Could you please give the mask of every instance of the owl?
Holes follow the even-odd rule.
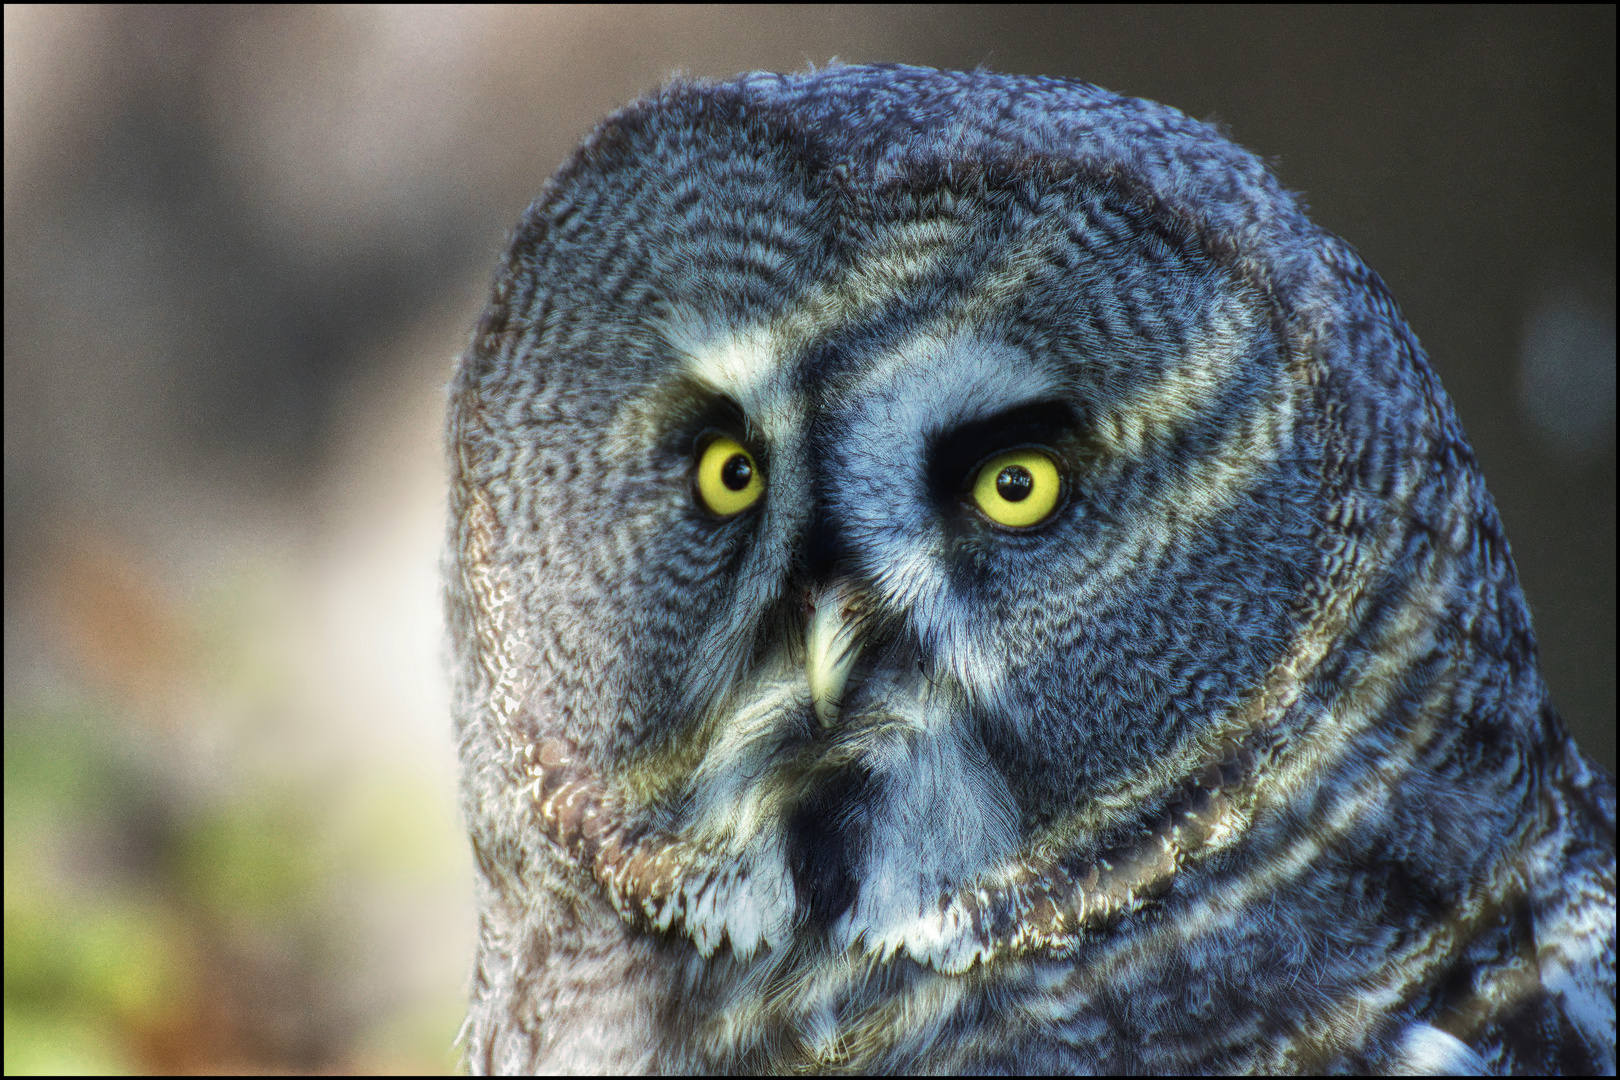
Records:
[[[1579,753],[1550,703],[1506,537],[1460,423],[1388,289],[1347,244],[1316,227],[1256,157],[1175,110],[1077,82],[889,66],[835,68],[670,84],[603,121],[555,176],[518,225],[450,391],[447,594],[464,814],[475,858],[480,927],[463,1047],[473,1072],[1535,1072],[1615,1069],[1614,781]]]

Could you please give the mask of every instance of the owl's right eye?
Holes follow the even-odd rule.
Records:
[[[1027,528],[1044,522],[1056,508],[1062,489],[1060,474],[1052,458],[1042,450],[1025,448],[996,455],[981,465],[974,480],[971,495],[979,509],[994,522],[1012,528]]]
[[[737,441],[720,435],[708,442],[699,455],[695,484],[700,502],[711,512],[722,517],[733,516],[755,505],[763,495],[764,487],[762,474],[753,456]]]

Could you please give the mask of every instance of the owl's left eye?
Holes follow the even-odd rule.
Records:
[[[696,489],[700,500],[707,509],[718,516],[727,517],[740,513],[758,502],[764,491],[763,477],[753,455],[736,440],[720,435],[706,444],[700,453],[696,473]]]
[[[1026,528],[1044,522],[1056,508],[1061,491],[1061,478],[1052,457],[1037,449],[1027,448],[1005,452],[990,458],[979,467],[972,484],[971,495],[978,508],[994,522],[1012,528]]]

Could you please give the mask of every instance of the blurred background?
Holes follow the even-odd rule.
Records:
[[[443,508],[441,417],[445,381],[481,304],[504,234],[579,137],[606,112],[668,77],[882,60],[1076,77],[1212,119],[1255,150],[1388,280],[1457,405],[1500,506],[1536,620],[1553,696],[1586,748],[1612,770],[1615,757],[1615,7],[1582,8],[561,8],[80,8],[6,6],[5,19],[4,869],[5,1071],[450,1071],[473,938],[469,855],[457,820],[437,584]]]

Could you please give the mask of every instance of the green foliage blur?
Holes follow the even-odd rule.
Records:
[[[364,992],[349,986],[354,945],[345,876],[356,872],[406,885],[431,873],[431,839],[405,799],[372,803],[369,821],[350,821],[347,838],[317,828],[315,792],[260,781],[220,798],[187,797],[125,741],[104,712],[42,709],[6,712],[4,746],[5,1073],[193,1072],[266,1067],[355,1071],[450,1071],[455,1061],[451,1046],[460,1017],[459,987],[450,986],[428,1016],[404,1016],[366,1007]]]
[[[358,770],[340,754],[278,755],[276,748],[298,733],[297,711],[308,708],[286,657],[262,644],[264,627],[278,624],[272,597],[290,591],[272,570],[191,606],[168,604],[126,564],[105,556],[73,558],[53,586],[58,624],[40,628],[62,658],[51,677],[8,692],[4,723],[4,1067],[7,1074],[314,1071],[444,1073],[457,1067],[453,1044],[463,1009],[459,944],[440,910],[464,870],[450,792],[386,755]],[[440,957],[453,952],[447,968],[412,960],[413,948]]]
[[[183,959],[191,938],[181,909],[164,901],[163,890],[91,880],[99,846],[152,839],[161,859],[175,839],[171,822],[162,822],[150,837],[120,836],[118,802],[139,795],[139,786],[95,736],[96,717],[85,715],[14,716],[7,711],[4,743],[5,883],[5,1069],[7,1073],[127,1072],[139,1065],[139,1053],[128,1041],[177,1027],[196,998],[195,974]]]

